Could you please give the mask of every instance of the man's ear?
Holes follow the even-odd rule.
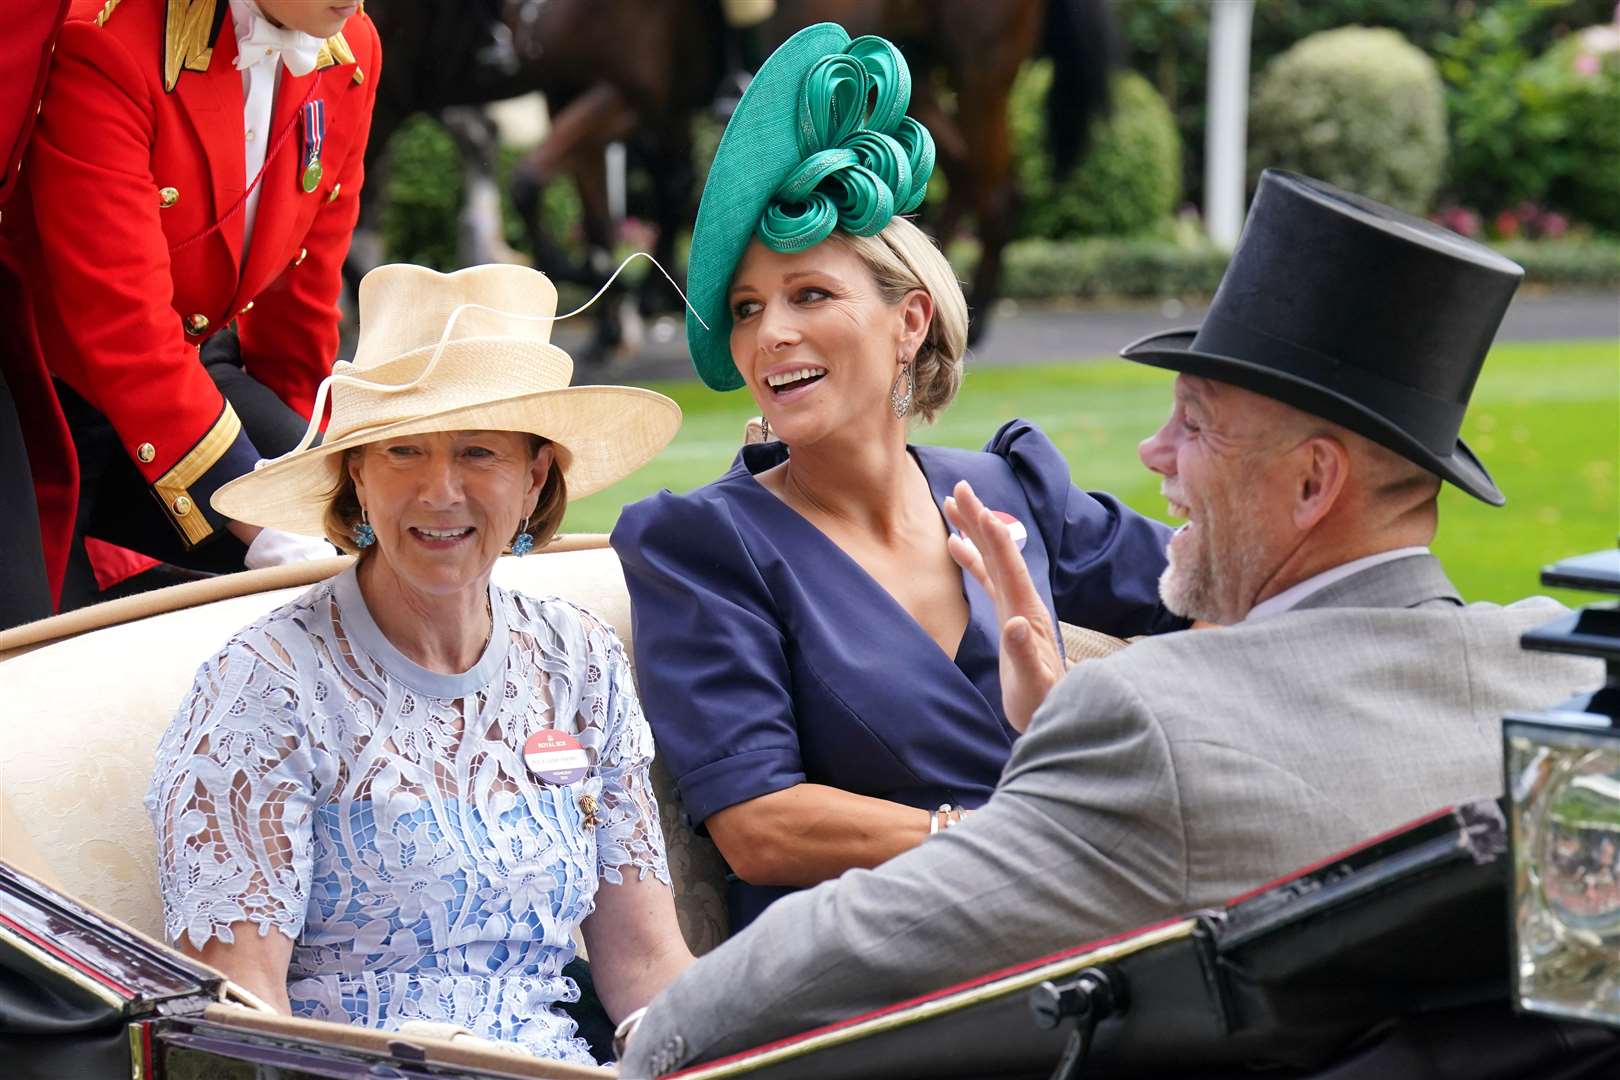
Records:
[[[1292,510],[1293,524],[1301,532],[1309,531],[1327,516],[1339,500],[1348,481],[1350,468],[1350,455],[1346,445],[1329,434],[1310,436],[1294,452],[1302,457]]]

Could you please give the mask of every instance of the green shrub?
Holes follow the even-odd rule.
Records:
[[[1477,208],[1488,217],[1524,202],[1549,202],[1583,220],[1611,229],[1620,228],[1620,83],[1619,56],[1593,48],[1590,32],[1578,29],[1579,23],[1612,17],[1613,5],[1596,14],[1585,0],[1499,0],[1437,42],[1441,73],[1445,80],[1453,157],[1450,186],[1455,202]],[[1535,60],[1530,59],[1547,39],[1546,28],[1554,18],[1563,34]],[[1582,53],[1588,56],[1585,72],[1576,65]]]
[[[1496,7],[1518,3],[1533,3],[1533,16],[1518,42],[1533,57],[1571,29],[1612,18],[1615,0],[1339,0],[1263,0],[1255,5],[1250,45],[1251,69],[1258,72],[1273,58],[1311,34],[1348,25],[1389,27],[1428,53],[1435,54],[1448,36],[1456,35]],[[1207,86],[1209,3],[1186,0],[1109,0],[1128,64],[1151,80],[1170,105],[1182,135],[1184,193],[1191,202],[1202,203]]]
[[[456,269],[457,221],[462,195],[462,174],[456,145],[440,124],[423,114],[408,119],[391,138],[382,189],[384,203],[381,220],[385,250],[390,261],[415,263],[445,271]]]
[[[1074,236],[1138,234],[1158,226],[1172,213],[1180,198],[1180,144],[1173,119],[1162,98],[1144,78],[1130,71],[1117,72],[1112,81],[1113,112],[1094,123],[1084,158],[1065,178],[1054,178],[1047,145],[1043,104],[1051,81],[1050,60],[1027,64],[1015,85],[1010,112],[1015,165],[1022,196],[1018,235],[1054,239]]]
[[[1268,64],[1258,83],[1249,113],[1249,158],[1251,178],[1267,167],[1287,168],[1334,183],[1374,199],[1418,213],[1426,212],[1444,177],[1447,149],[1443,86],[1433,62],[1393,30],[1347,27],[1312,35]]]
[[[1577,220],[1620,233],[1620,47],[1620,31],[1611,26],[1571,35],[1530,65],[1526,71],[1520,92],[1537,112],[1558,118],[1560,130],[1542,132],[1545,142],[1538,146],[1553,163],[1545,201],[1568,211]]]
[[[381,223],[387,257],[393,261],[413,262],[446,272],[458,268],[458,232],[464,185],[463,164],[455,143],[440,123],[423,113],[408,119],[392,137],[381,189],[385,200]],[[569,178],[563,177],[547,185],[541,200],[542,225],[570,252],[583,252],[579,237],[580,204],[576,188]],[[515,249],[532,256],[526,231],[510,199],[510,180],[513,169],[525,152],[511,147],[501,147],[497,170],[502,196],[505,240]]]

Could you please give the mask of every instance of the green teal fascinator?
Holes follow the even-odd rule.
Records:
[[[797,32],[769,57],[750,83],[724,131],[703,190],[688,263],[687,339],[696,373],[713,390],[731,390],[744,384],[730,356],[729,336],[732,323],[727,296],[735,268],[752,237],[778,252],[797,252],[818,244],[838,228],[859,236],[876,235],[897,214],[912,213],[922,202],[935,160],[935,147],[927,129],[906,114],[911,94],[910,70],[899,50],[886,39],[870,35],[852,40],[836,23],[820,23]]]

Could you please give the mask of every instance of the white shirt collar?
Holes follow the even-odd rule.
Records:
[[[230,0],[233,25],[238,43],[238,56],[234,65],[241,71],[266,62],[272,63],[279,58],[293,76],[303,76],[314,70],[323,40],[300,31],[277,27],[265,17],[254,0]]]
[[[1255,605],[1241,621],[1247,623],[1264,619],[1292,610],[1309,596],[1364,569],[1411,556],[1429,554],[1429,548],[1420,545],[1394,549],[1359,558],[1329,569],[1295,584]]]

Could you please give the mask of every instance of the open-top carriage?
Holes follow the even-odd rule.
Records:
[[[1511,1005],[1536,956],[1508,936],[1510,894],[1548,895],[1556,874],[1538,876],[1537,853],[1582,840],[1580,827],[1511,859],[1510,828],[1541,818],[1487,801],[1444,811],[1213,909],[1096,942],[1055,943],[1051,955],[684,1072],[683,1076],[855,1077],[1088,1075],[1334,1077],[1591,1077],[1620,1075],[1620,1038],[1596,1020],[1618,992],[1602,970],[1586,1007],[1555,1008],[1562,1018],[1520,1014]],[[584,1077],[611,1072],[513,1054],[442,1027],[389,1033],[277,1015],[207,967],[163,944],[153,837],[142,804],[158,739],[200,662],[235,630],[344,566],[338,560],[231,576],[127,599],[0,634],[0,695],[6,731],[0,747],[0,1052],[7,1077]],[[536,557],[500,560],[495,579],[506,587],[561,596],[596,611],[630,642],[629,605],[617,560],[601,537],[564,537]],[[668,777],[656,777],[682,929],[695,953],[714,947],[725,935],[724,866],[710,844],[684,827]],[[1602,892],[1568,920],[1589,967],[1613,961],[1620,891],[1605,906]],[[1543,636],[1542,646],[1593,652],[1620,664],[1620,637],[1611,608]],[[1589,729],[1615,713],[1614,686],[1587,702]],[[1571,579],[1620,592],[1620,573],[1604,570]],[[1588,815],[1597,821],[1620,806],[1615,794]],[[1609,790],[1594,782],[1581,788],[1588,802]],[[1569,948],[1545,952],[1570,967]],[[1071,634],[1073,653],[1096,645]]]

